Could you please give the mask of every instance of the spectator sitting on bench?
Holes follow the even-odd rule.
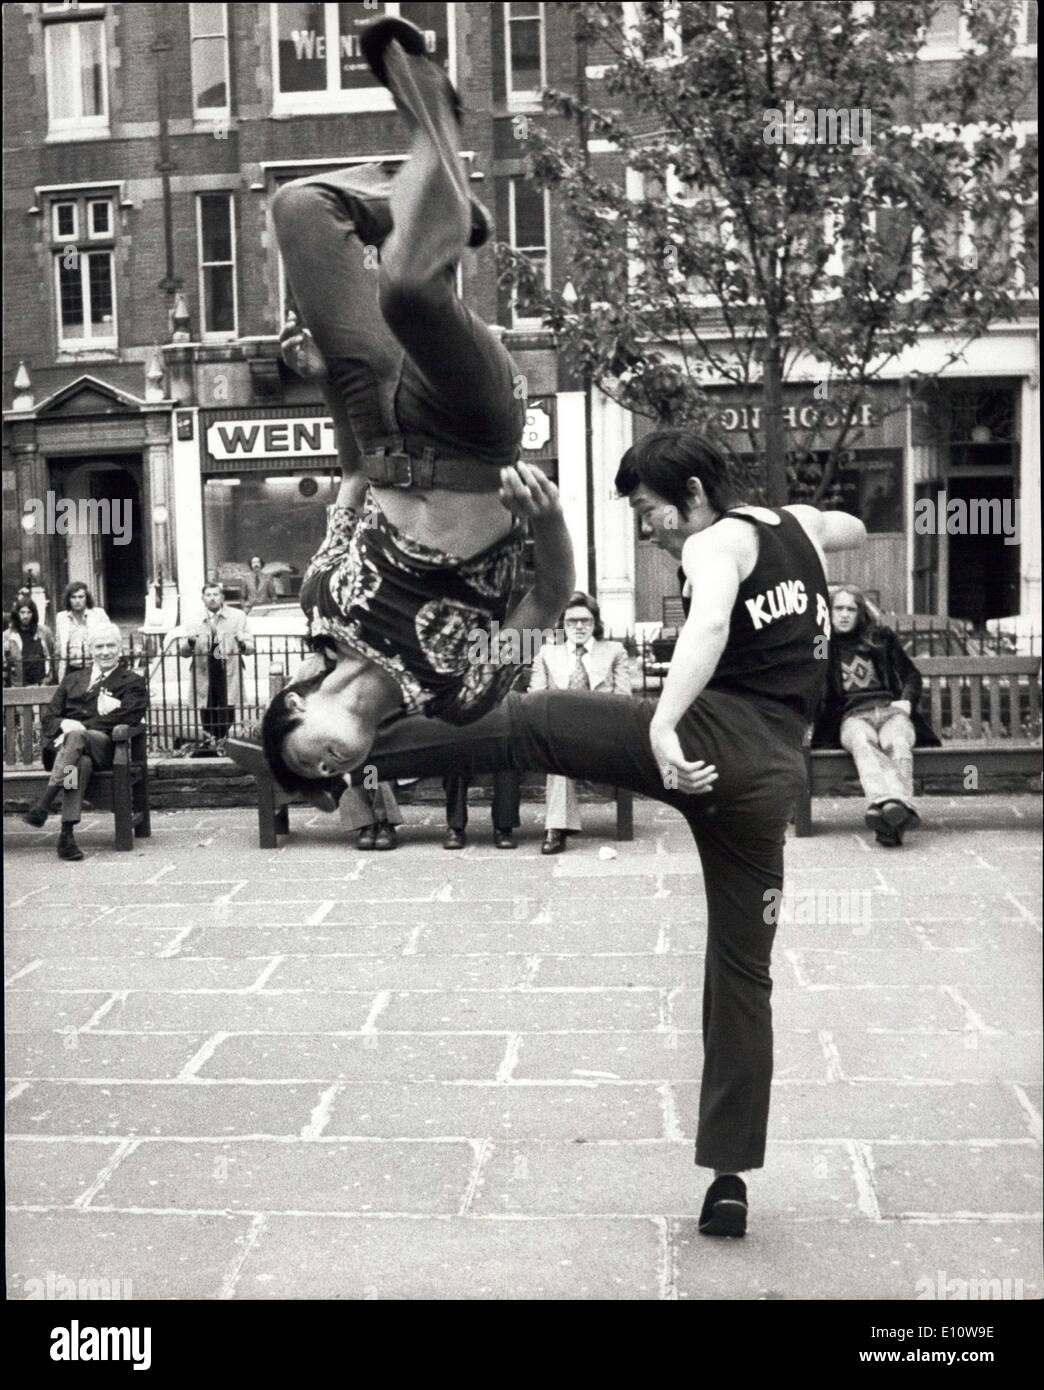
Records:
[[[74,840],[73,828],[80,820],[83,799],[93,770],[108,770],[114,763],[112,732],[118,724],[139,725],[147,710],[147,689],[141,674],[120,668],[121,634],[114,625],[96,627],[89,640],[91,664],[68,672],[62,679],[42,719],[43,762],[52,771],[42,798],[22,819],[28,824],[41,829],[57,796],[62,795],[62,827],[57,846],[58,857],[67,860],[83,860],[84,854]]]
[[[813,733],[813,747],[841,747],[849,751],[856,765],[864,794],[868,801],[864,823],[875,832],[877,842],[892,848],[902,844],[904,831],[920,825],[913,795],[913,750],[915,746],[938,746],[940,741],[917,708],[923,679],[894,632],[876,621],[861,590],[848,585],[835,590],[832,600],[832,631],[826,692]]]

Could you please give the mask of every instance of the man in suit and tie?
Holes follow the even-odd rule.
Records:
[[[605,640],[598,603],[591,595],[578,590],[571,597],[564,611],[565,645],[543,646],[534,665],[530,691],[562,689],[599,691],[630,696],[632,689],[626,651],[620,643]],[[545,838],[541,850],[544,855],[560,854],[566,847],[566,836],[582,829],[575,781],[559,775],[549,775],[546,784]]]
[[[52,770],[45,792],[37,804],[23,818],[27,824],[41,829],[57,797],[62,796],[62,826],[57,847],[58,858],[72,861],[83,860],[84,854],[74,840],[74,827],[81,818],[82,802],[93,771],[111,769],[114,759],[112,732],[118,724],[138,725],[144,718],[148,701],[146,683],[140,674],[120,668],[121,634],[114,625],[97,627],[89,642],[91,665],[68,671],[62,679],[42,720],[43,759]]]

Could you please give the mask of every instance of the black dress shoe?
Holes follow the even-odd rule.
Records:
[[[511,850],[517,847],[513,832],[509,830],[494,829],[493,836],[493,842],[495,847],[499,849]]]
[[[875,836],[877,843],[885,847],[892,848],[901,847],[903,843],[903,831],[899,828],[885,825],[876,831]]]
[[[454,829],[449,829],[443,842],[443,848],[447,850],[462,850],[465,846],[467,841],[466,832]]]
[[[71,861],[79,861],[84,859],[84,853],[76,843],[71,829],[61,831],[57,846],[57,854],[60,859]]]
[[[395,829],[386,821],[382,821],[377,825],[374,841],[374,848],[379,851],[394,850],[397,846],[397,839]]]
[[[359,850],[370,851],[374,849],[377,830],[377,826],[373,824],[362,827],[358,832],[356,838],[356,846]]]
[[[558,854],[564,851],[566,847],[566,841],[565,832],[558,830],[548,830],[541,846],[541,855],[548,855]]]
[[[719,1237],[741,1237],[745,1235],[747,1215],[747,1196],[745,1184],[739,1176],[726,1174],[715,1179],[707,1191],[699,1219],[698,1228],[701,1234]]]
[[[47,808],[39,806],[34,806],[29,811],[22,815],[21,819],[26,824],[34,828],[41,828],[45,825],[49,812]]]

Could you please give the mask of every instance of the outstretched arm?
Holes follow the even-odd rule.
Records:
[[[505,621],[504,628],[519,631],[554,627],[575,587],[575,571],[572,543],[565,521],[557,488],[541,470],[521,463],[501,470],[501,501],[514,515],[530,521],[533,532],[535,583]]]
[[[793,504],[784,508],[794,515],[806,531],[824,552],[840,551],[859,547],[865,543],[867,533],[865,525],[859,518],[842,511],[821,511],[815,507],[804,504]]]

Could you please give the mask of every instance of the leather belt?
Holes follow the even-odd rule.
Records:
[[[424,446],[414,453],[407,450],[402,439],[394,441],[397,447],[381,446],[362,456],[363,471],[372,483],[378,486],[391,486],[407,489],[440,489],[463,492],[480,493],[499,491],[500,485],[499,468],[473,459],[441,457],[432,446]]]

